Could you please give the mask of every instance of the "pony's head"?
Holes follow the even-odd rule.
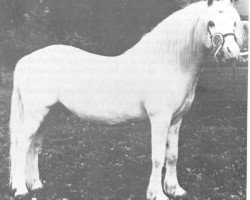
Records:
[[[143,39],[140,46],[141,50],[150,49],[156,52],[163,60],[167,59],[169,63],[179,64],[185,66],[200,66],[206,59],[208,53],[207,49],[214,50],[216,56],[219,52],[226,58],[238,58],[240,53],[240,47],[243,43],[243,27],[238,13],[230,1],[218,1],[208,0],[208,2],[202,1],[192,4],[174,13],[168,17],[153,30],[151,34],[147,34]]]
[[[232,2],[224,0],[225,1],[218,1],[208,0],[207,5],[208,6],[207,13],[204,13],[203,24],[203,28],[207,31],[203,38],[203,42],[206,47],[214,50],[214,55],[217,56],[220,52],[224,57],[225,59],[232,58],[238,58],[240,53],[240,47],[243,42],[243,31],[241,21],[239,15],[233,6]]]

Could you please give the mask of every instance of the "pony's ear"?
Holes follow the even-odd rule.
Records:
[[[213,4],[213,0],[208,0],[207,2],[209,7],[210,6]]]
[[[234,2],[234,0],[225,0],[223,1],[229,4],[233,4]]]

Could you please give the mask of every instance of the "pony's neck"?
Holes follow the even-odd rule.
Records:
[[[156,55],[155,59],[159,59],[166,63],[167,65],[172,66],[170,65],[178,66],[184,69],[199,66],[204,58],[204,47],[202,41],[201,42],[202,37],[201,33],[204,29],[201,22],[200,17],[204,11],[206,7],[206,2],[198,2],[200,3],[195,3],[171,15],[162,22],[150,33],[144,36],[136,48],[142,51],[146,51],[153,55]]]

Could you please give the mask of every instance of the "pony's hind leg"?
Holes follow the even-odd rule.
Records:
[[[43,138],[43,136],[41,135],[36,134],[31,137],[31,144],[29,149],[28,152],[26,160],[26,181],[27,187],[31,189],[32,190],[34,190],[42,188],[43,186],[42,182],[40,180],[39,170],[38,163],[38,156],[41,152],[41,146]]]
[[[28,191],[26,185],[26,173],[30,173],[29,165],[27,165],[27,160],[30,160],[29,151],[31,144],[31,138],[33,134],[37,131],[40,125],[40,121],[34,119],[26,115],[23,122],[22,126],[20,128],[18,133],[16,137],[16,141],[14,141],[16,144],[16,152],[15,157],[11,157],[11,162],[15,162],[15,168],[13,173],[12,171],[12,189],[16,189],[15,196],[19,195],[23,195],[27,193]],[[14,134],[16,133],[12,133],[10,134]]]
[[[186,195],[186,191],[182,188],[180,186],[178,182],[176,168],[178,156],[178,149],[179,131],[181,123],[182,120],[180,120],[175,124],[170,126],[170,127],[167,140],[166,157],[165,166],[166,164],[166,171],[164,181],[164,188],[167,194],[172,196],[175,197],[180,197]]]
[[[14,158],[12,158],[11,162],[15,162],[15,170],[12,174],[12,189],[16,189],[15,196],[20,195],[25,195],[28,191],[26,185],[32,189],[43,187],[39,179],[38,166],[38,154],[39,152],[36,139],[34,140],[36,132],[40,126],[42,120],[48,111],[44,110],[42,112],[36,112],[32,115],[26,112],[24,118],[23,123],[19,130],[18,134],[16,134],[16,154]]]

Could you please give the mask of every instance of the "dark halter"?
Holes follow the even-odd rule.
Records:
[[[214,57],[216,58],[218,53],[219,53],[225,42],[225,38],[228,36],[233,36],[236,42],[236,37],[234,33],[228,33],[224,34],[220,33],[216,33],[212,35],[210,30],[208,26],[208,32],[209,32],[212,45],[213,46],[215,50]]]

